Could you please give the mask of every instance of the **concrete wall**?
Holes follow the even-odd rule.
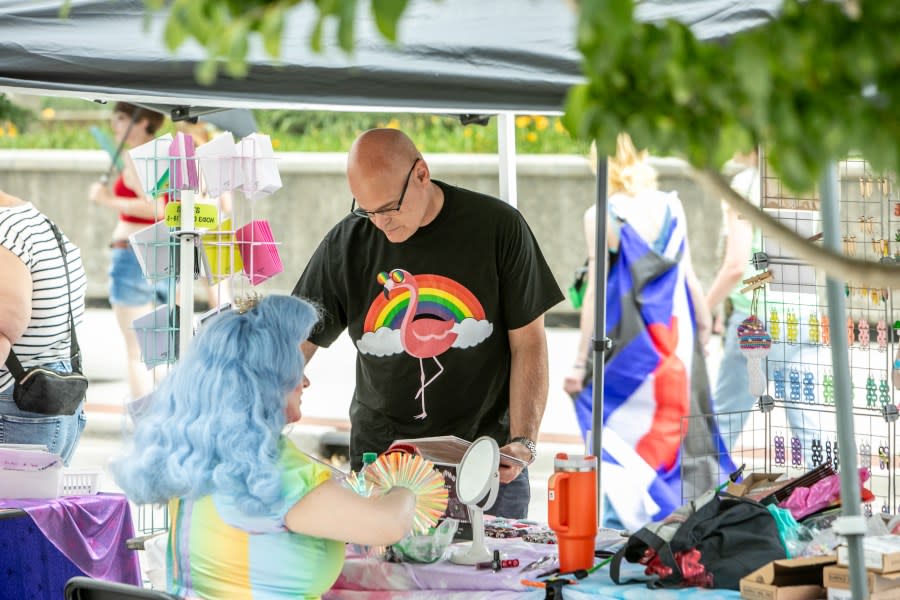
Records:
[[[94,151],[0,151],[0,189],[31,201],[58,223],[83,252],[89,282],[88,295],[98,300],[107,296],[108,241],[117,216],[107,209],[95,206],[87,198],[87,189],[109,165],[105,153]],[[264,293],[289,292],[321,238],[350,208],[351,198],[344,176],[345,154],[284,153],[277,155],[284,188],[268,198],[254,202],[238,197],[235,209],[239,224],[251,218],[269,219],[285,265],[286,272],[260,287]],[[595,182],[586,159],[578,156],[520,156],[518,160],[518,206],[531,226],[562,289],[567,288],[575,268],[582,264],[586,255],[582,224],[583,211],[595,200]],[[692,180],[684,163],[674,159],[654,159],[662,189],[677,189],[686,207],[693,260],[701,280],[708,285],[716,271],[721,221],[720,205]],[[498,195],[497,158],[493,155],[445,155],[426,155],[434,177],[460,186]],[[553,311],[571,312],[568,303],[560,303]]]

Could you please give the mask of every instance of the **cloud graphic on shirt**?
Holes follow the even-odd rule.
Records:
[[[374,332],[367,332],[357,341],[356,345],[361,353],[379,356],[386,356],[398,353],[403,352],[399,329],[392,329],[388,327],[381,327]]]
[[[493,330],[493,324],[486,320],[478,320],[471,318],[467,318],[462,321],[454,325],[452,330],[458,334],[457,338],[452,347],[461,348],[466,348],[474,346],[480,343],[489,337]]]

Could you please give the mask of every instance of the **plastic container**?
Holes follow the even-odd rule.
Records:
[[[24,470],[0,469],[0,498],[10,499],[31,498],[41,499],[48,498],[55,498],[59,496],[63,471],[61,467],[53,467],[40,470]]]
[[[72,472],[64,472],[62,478],[60,496],[93,495],[98,494],[101,474],[99,471],[74,471]]]

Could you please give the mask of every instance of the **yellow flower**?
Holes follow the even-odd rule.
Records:
[[[473,134],[471,127],[465,127],[463,131],[463,134],[465,138],[471,138]]]
[[[10,137],[16,137],[18,133],[17,127],[14,124],[10,123],[7,128],[7,132]]]
[[[272,145],[273,149],[277,149],[281,147],[281,143],[280,139],[276,138],[275,138],[273,139],[272,140]]]
[[[392,118],[385,126],[385,128],[395,129],[399,129],[400,125],[399,121],[395,118]]]
[[[554,130],[560,133],[564,133],[566,130],[564,126],[559,118],[555,118],[557,119],[554,119]]]
[[[6,131],[4,127],[0,127],[0,137],[4,137],[6,133]]]
[[[544,116],[540,115],[540,116],[535,117],[535,123],[538,130],[541,131],[545,130],[549,124],[549,120]]]
[[[55,110],[50,107],[46,107],[48,108],[44,108],[41,112],[42,117],[47,120],[51,120],[54,119],[55,115]]]
[[[531,116],[523,115],[516,117],[515,122],[516,128],[524,128],[529,126],[531,122]]]
[[[536,133],[534,132],[529,132],[526,136],[527,141],[532,142],[533,142],[537,141],[538,137]]]

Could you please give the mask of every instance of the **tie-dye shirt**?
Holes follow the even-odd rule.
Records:
[[[248,516],[236,507],[232,499],[217,493],[196,500],[174,499],[169,504],[170,524],[167,564],[170,592],[188,598],[242,600],[263,600],[317,598],[333,585],[343,565],[344,543],[290,532],[284,524],[285,513],[302,497],[332,476],[327,468],[311,460],[286,439],[282,437],[280,463],[286,508],[279,514]]]

